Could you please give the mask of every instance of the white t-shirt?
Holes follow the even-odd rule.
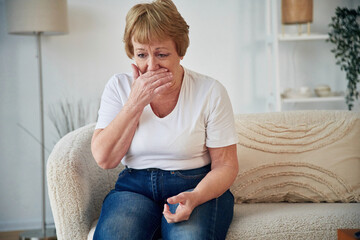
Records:
[[[231,103],[225,88],[217,81],[209,77],[194,72],[184,68],[184,76],[177,104],[171,113],[163,118],[159,118],[153,112],[149,104],[144,109],[128,152],[122,160],[122,164],[136,169],[153,168],[157,168],[165,170],[182,170],[198,168],[207,165],[211,161],[207,147],[213,148],[229,146],[238,142]],[[114,119],[126,102],[130,93],[133,79],[132,74],[116,74],[108,82],[102,95],[101,104],[98,114],[98,121],[95,129],[103,129]]]

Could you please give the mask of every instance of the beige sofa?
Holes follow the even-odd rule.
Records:
[[[293,112],[252,114],[237,115],[235,120],[239,136],[238,155],[240,168],[238,176],[231,189],[236,199],[234,218],[226,239],[337,239],[337,229],[346,228],[360,228],[360,113],[329,111],[299,111]],[[90,149],[90,143],[95,124],[90,124],[67,135],[58,142],[50,155],[47,166],[47,175],[50,201],[59,240],[72,240],[91,239],[104,197],[113,187],[122,166],[109,170],[104,170],[98,167],[93,158]]]

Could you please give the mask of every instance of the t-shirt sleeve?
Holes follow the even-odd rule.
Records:
[[[233,112],[231,103],[229,97],[225,88],[217,81],[210,95],[209,104],[209,109],[207,125],[206,130],[206,146],[212,148],[223,147],[238,143],[238,138],[236,132]]]
[[[119,113],[123,106],[123,103],[117,87],[118,83],[118,80],[116,76],[113,76],[108,82],[106,85],[101,98],[100,108],[98,112],[98,118],[97,123],[95,129],[102,129],[107,127],[113,119],[115,119],[116,115]]]

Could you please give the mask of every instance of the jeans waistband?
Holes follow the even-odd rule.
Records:
[[[182,170],[164,170],[157,168],[153,168],[139,169],[129,168],[126,164],[125,167],[129,172],[136,171],[144,171],[151,172],[155,171],[170,172],[178,171],[185,172],[197,171],[202,170],[206,170],[210,171],[211,169],[211,164],[208,164],[208,165],[198,168],[194,169]]]
[[[153,168],[139,169],[129,168],[126,164],[125,168],[129,171],[131,172],[132,171],[149,171],[147,172],[156,171],[162,171],[161,169],[157,168]]]

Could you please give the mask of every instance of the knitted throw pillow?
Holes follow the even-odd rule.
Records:
[[[294,111],[290,112],[236,115],[236,125],[239,138],[238,150],[239,174],[231,189],[235,197],[237,203],[250,202],[360,202],[360,113],[340,111]]]

